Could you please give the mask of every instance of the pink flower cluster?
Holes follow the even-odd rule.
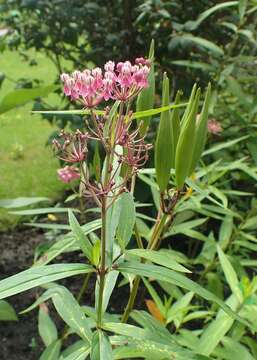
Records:
[[[214,119],[210,119],[207,124],[207,128],[209,133],[216,134],[218,134],[223,131],[223,130],[219,122]]]
[[[71,75],[64,73],[60,76],[64,84],[64,94],[74,100],[79,100],[88,108],[92,108],[98,105],[102,100],[106,101],[110,99],[124,101],[126,101],[137,95],[142,89],[148,87],[148,80],[147,80],[150,69],[150,61],[143,58],[137,58],[133,66],[130,61],[120,62],[116,64],[112,61],[107,62],[104,67],[104,72],[101,68],[97,67],[92,70],[87,69],[81,72],[79,71],[74,71]]]
[[[72,166],[66,166],[63,168],[61,168],[57,170],[58,176],[61,181],[65,183],[70,183],[70,182],[80,178],[80,174],[78,169]]]

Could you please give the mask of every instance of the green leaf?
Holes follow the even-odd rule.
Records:
[[[167,323],[169,323],[173,321],[177,329],[181,324],[183,320],[183,319],[187,312],[187,308],[189,305],[194,295],[194,293],[192,292],[188,292],[175,302],[172,305],[168,310],[167,315]]]
[[[13,295],[50,282],[84,273],[93,272],[94,268],[89,265],[83,264],[75,264],[59,264],[33,267],[29,269],[12,276],[4,279],[0,281],[0,299],[2,299]]]
[[[58,241],[47,250],[43,255],[34,265],[35,266],[45,265],[62,253],[65,252],[71,251],[72,248],[77,244],[77,240],[73,237],[71,232],[70,232],[62,239]],[[86,224],[81,227],[85,235],[89,234],[98,229],[101,228],[101,221],[102,220],[98,219],[90,222]],[[70,230],[70,228],[68,225],[68,230]]]
[[[94,174],[97,182],[99,182],[101,175],[101,160],[99,152],[99,146],[97,141],[96,144],[94,151],[93,162],[93,164]]]
[[[238,7],[240,22],[243,20],[247,7],[247,4],[248,0],[239,0],[238,3]]]
[[[106,247],[107,263],[111,263],[113,259],[113,248],[115,236],[118,224],[119,224],[121,211],[121,198],[119,197],[108,209],[106,215]]]
[[[113,356],[112,349],[110,342],[108,338],[101,330],[97,330],[94,334],[92,340],[91,350],[90,359],[93,360],[114,360]]]
[[[226,215],[223,221],[219,231],[219,245],[223,251],[224,250],[225,250],[229,244],[233,229],[233,216],[229,215]]]
[[[189,172],[191,175],[194,170],[196,165],[200,158],[204,148],[206,142],[207,134],[207,128],[209,109],[211,97],[211,84],[209,83],[206,93],[204,102],[202,110],[198,122],[197,120],[196,128],[195,141],[193,149],[192,161]]]
[[[187,106],[187,103],[181,103],[183,104],[176,105],[172,104],[167,106],[148,110],[134,112],[132,116],[132,119],[145,118],[155,115],[160,114],[161,112],[176,108],[182,108]],[[73,110],[57,111],[53,110],[51,111],[34,111],[31,113],[45,114],[62,115],[70,115],[68,114],[75,115],[87,115],[91,113],[91,110]],[[94,110],[94,112],[98,115],[104,115],[104,111],[98,110]]]
[[[149,58],[151,61],[151,66],[150,71],[148,77],[148,82],[149,86],[141,91],[137,98],[136,109],[137,113],[145,110],[152,109],[154,105],[155,87],[154,61],[154,40],[152,40],[149,53]],[[141,125],[140,131],[141,135],[145,135],[151,120],[151,116],[144,118],[144,121]],[[139,122],[142,119],[138,118]]]
[[[194,98],[192,108],[188,116],[185,120],[185,122],[181,131],[178,141],[175,160],[175,173],[176,185],[178,189],[182,189],[185,181],[186,177],[190,175],[190,169],[192,161],[193,154],[192,149],[194,148],[195,138],[196,117],[198,106],[200,94],[200,89],[198,89]]]
[[[93,248],[92,245],[89,240],[80,226],[76,218],[73,214],[71,210],[69,208],[68,212],[69,218],[69,223],[73,234],[79,246],[83,252],[87,259],[88,258],[91,262],[92,260],[92,252]]]
[[[245,223],[242,225],[242,229],[247,229],[252,230],[257,229],[257,215],[252,217],[251,217],[247,219]]]
[[[88,322],[80,306],[72,294],[65,287],[61,286],[55,287],[55,292],[52,297],[52,300],[57,312],[68,326],[85,340],[90,343],[92,337],[92,333],[88,324]]]
[[[217,11],[228,7],[236,6],[238,5],[238,1],[225,1],[227,2],[220,3],[209,8],[198,16],[197,20],[193,21],[187,21],[185,25],[187,30],[192,31],[197,29],[201,23],[211,15]]]
[[[0,321],[18,321],[18,318],[14,309],[7,301],[1,300],[0,301]]]
[[[239,138],[232,140],[220,143],[219,143],[215,145],[209,149],[203,152],[203,156],[209,155],[210,154],[224,149],[232,146],[239,142],[246,140],[248,137],[249,139],[249,135],[246,135]]]
[[[0,200],[0,207],[7,208],[15,208],[28,206],[40,202],[50,201],[51,200],[45,197],[17,197],[19,198],[11,199],[6,199]]]
[[[61,356],[63,356],[58,360],[64,360],[62,359],[69,360],[85,360],[90,352],[90,345],[82,340],[78,340],[78,341],[74,343],[68,347],[63,351]]]
[[[55,341],[49,345],[47,347],[41,355],[39,359],[40,360],[59,360],[59,356],[61,347],[61,340],[57,340]]]
[[[93,265],[98,266],[100,258],[101,252],[101,243],[99,239],[97,239],[93,247],[92,252],[92,261]]]
[[[183,66],[191,68],[199,69],[203,71],[214,71],[215,69],[212,65],[202,62],[187,60],[175,60],[177,61],[173,61],[170,63],[175,65],[182,66]]]
[[[83,360],[87,359],[87,357],[90,352],[90,347],[88,346],[84,346],[79,349],[75,351],[71,354],[68,356],[63,359],[65,360]],[[59,360],[61,360],[60,358]]]
[[[157,309],[155,309],[155,314],[154,319],[156,319],[156,313],[157,314],[158,314],[157,316],[162,315],[160,316],[164,319],[161,320],[164,320],[166,316],[166,309],[162,302],[161,298],[160,297],[155,289],[151,284],[149,284],[151,283],[144,278],[143,279],[144,284],[152,298],[155,304],[155,307],[157,307]],[[154,314],[151,311],[152,315]],[[160,312],[160,314],[157,313]],[[157,321],[161,322],[158,320],[157,320]]]
[[[118,271],[112,271],[108,273],[107,273],[105,277],[105,282],[103,295],[102,306],[102,315],[106,311],[109,301],[110,298],[116,283],[119,273]],[[99,282],[96,283],[95,294],[95,307],[97,310],[99,291]]]
[[[136,217],[136,213],[135,206],[132,194],[128,192],[124,192],[120,197],[121,207],[119,221],[117,228],[116,234],[117,240],[122,250],[125,250],[126,247],[129,242],[133,232],[133,230],[135,223]]]
[[[47,85],[49,86],[37,87],[39,88],[25,89],[18,89],[8,93],[2,99],[0,103],[0,114],[1,114],[14,108],[25,104],[30,101],[34,100],[35,98],[48,96],[47,95],[50,93],[54,91],[60,87],[56,85]]]
[[[182,272],[191,273],[191,271],[187,269],[176,261],[175,259],[174,261],[174,256],[170,253],[164,250],[163,251],[159,251],[143,249],[134,249],[130,250],[127,250],[125,254],[135,256],[146,259],[155,263],[159,265],[161,265],[176,271]]]
[[[243,90],[240,84],[234,77],[230,76],[229,76],[225,79],[227,80],[228,88],[233,96],[235,96],[239,103],[240,102],[245,109],[249,111],[252,107],[253,106],[252,101],[249,97]]]
[[[218,244],[217,246],[219,259],[224,273],[228,284],[229,284],[230,288],[234,295],[238,298],[241,303],[242,301],[242,295],[241,291],[239,287],[239,281],[236,273],[230,262],[227,257],[222,250]]]
[[[48,309],[45,304],[42,304],[39,309],[38,326],[39,333],[42,340],[46,347],[50,345],[53,342],[58,339],[58,336],[57,329],[54,323],[50,317],[48,313]]]
[[[241,344],[237,341],[233,339],[228,337],[225,337],[222,339],[222,343],[224,347],[224,350],[225,354],[228,354],[230,359],[250,360],[254,360],[254,358],[250,353],[246,347]]]
[[[225,305],[223,301],[213,294],[201,286],[197,283],[191,280],[185,276],[172,270],[161,267],[160,266],[145,264],[130,262],[125,262],[127,263],[120,264],[117,270],[121,272],[133,274],[153,278],[157,280],[164,281],[186,289],[193,292],[203,298],[209,301],[216,303],[229,315],[233,318],[238,320],[244,323],[244,321],[233,312],[229,307]]]
[[[181,36],[181,39],[189,42],[204,48],[217,55],[220,56],[224,55],[224,50],[214,43],[201,37],[197,37],[190,34],[186,34]]]
[[[207,356],[211,354],[223,338],[225,334],[229,331],[232,326],[234,322],[234,319],[227,315],[223,310],[219,310],[216,317],[207,327],[202,333],[198,343],[197,342],[195,350],[199,353]],[[233,311],[237,311],[240,304],[237,298],[233,295],[225,302]]]
[[[9,211],[10,214],[21,215],[27,215],[31,216],[36,215],[54,213],[64,213],[69,211],[79,212],[79,210],[75,209],[52,207],[50,208],[42,208],[25,210]]]
[[[158,128],[157,137],[155,145],[155,165],[157,182],[159,186],[161,192],[164,192],[166,190],[170,177],[170,173],[172,162],[174,155],[174,149],[172,129],[171,122],[171,118],[170,109],[163,113],[162,111]],[[162,94],[162,107],[169,105],[169,95],[170,97],[169,88],[169,80],[165,72],[163,79]]]
[[[180,360],[191,359],[197,359],[192,352],[187,350],[176,343],[172,335],[163,336],[152,329],[143,329],[137,326],[119,323],[105,323],[103,327],[107,330],[122,335],[123,343],[126,342],[126,347],[121,346],[114,350],[114,359],[120,359],[136,357],[140,358],[144,356],[151,360],[172,359]]]
[[[121,346],[114,348],[114,360],[120,359],[121,360],[134,358],[139,359],[143,358],[149,360],[168,360],[172,359],[181,360],[201,360],[197,355],[190,351],[183,348],[176,344],[161,344],[156,341],[142,340],[133,339],[131,340],[128,339],[126,345]],[[210,358],[203,358],[202,360],[208,359]]]

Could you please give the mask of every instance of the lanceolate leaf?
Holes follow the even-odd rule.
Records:
[[[7,208],[16,208],[23,207],[34,204],[40,202],[45,202],[45,201],[49,202],[50,200],[49,198],[43,197],[17,197],[19,198],[11,199],[6,199],[0,200],[0,207]]]
[[[92,249],[93,249],[92,245],[82,229],[79,224],[76,218],[73,214],[70,208],[68,213],[69,215],[69,221],[72,232],[79,246],[87,258],[92,261]]]
[[[7,301],[1,300],[0,301],[0,322],[3,321],[18,321],[18,318],[14,309]]]
[[[74,236],[72,236],[72,233],[68,233],[64,238],[58,241],[49,248],[44,254],[34,265],[35,266],[44,265],[48,263],[58,256],[60,254],[64,252],[78,250],[80,246],[76,246],[77,242]],[[101,221],[100,219],[98,220],[93,220],[93,221],[86,224],[81,227],[85,235],[86,235],[100,228],[101,226]]]
[[[201,354],[206,355],[210,355],[219,343],[230,329],[234,322],[234,320],[226,313],[221,309],[217,313],[216,319],[211,322],[203,332],[196,346],[197,351]],[[225,302],[233,311],[237,311],[240,304],[238,300],[234,294]]]
[[[113,357],[112,348],[108,338],[101,330],[97,330],[94,334],[92,341],[90,359],[93,360],[111,360],[115,359]]]
[[[92,272],[95,270],[92,266],[84,264],[61,264],[41,266],[33,267],[29,269],[12,276],[0,281],[0,299],[8,297],[41,285],[61,279],[80,274],[85,273]]]
[[[27,89],[17,89],[9,93],[7,93],[0,103],[0,114],[1,114],[14,108],[23,105],[32,100],[39,97],[44,97],[48,95],[50,93],[56,90],[59,86],[55,85],[49,85],[47,86],[42,87]]]
[[[170,177],[170,173],[172,161],[174,155],[173,140],[170,111],[169,110],[161,113],[160,121],[158,129],[157,137],[155,145],[155,163],[157,182],[159,186],[161,192],[164,192],[167,187]],[[169,103],[169,80],[166,74],[164,74],[163,82],[162,95],[162,106],[167,106]]]
[[[59,358],[60,351],[61,347],[61,340],[55,340],[54,342],[47,346],[47,347],[43,352],[40,357],[39,360],[58,360]]]
[[[219,259],[224,273],[231,290],[236,297],[242,302],[243,301],[242,297],[242,293],[239,287],[239,281],[237,275],[228,258],[224,253],[220,247],[219,245],[217,246]]]
[[[192,108],[189,114],[187,119],[185,119],[185,125],[184,123],[179,137],[177,147],[175,161],[175,171],[176,185],[179,190],[183,187],[186,178],[189,174],[193,155],[192,151],[193,147],[194,149],[195,137],[196,117],[198,106],[200,94],[200,89],[198,89],[194,100]]]
[[[140,111],[145,110],[152,109],[154,105],[155,88],[155,84],[154,63],[154,40],[152,40],[149,53],[149,58],[151,62],[151,67],[150,72],[148,76],[148,80],[149,86],[145,89],[143,89],[137,98],[136,111]],[[147,117],[145,117],[140,131],[143,136],[145,134],[151,120],[151,116]],[[140,117],[138,120],[141,121]]]
[[[135,206],[132,194],[128,192],[126,192],[121,195],[120,199],[121,205],[121,211],[118,225],[116,235],[119,244],[122,250],[124,250],[129,242],[132,235],[135,222],[136,218],[136,213]]]
[[[102,308],[102,314],[103,312],[103,315],[106,310],[111,296],[117,280],[119,273],[118,271],[112,271],[108,273],[107,272],[105,279],[105,283],[103,295]],[[99,291],[99,283],[97,282],[95,290],[95,306],[97,310]]]
[[[191,68],[201,69],[203,71],[213,71],[215,70],[214,66],[206,63],[194,61],[186,60],[178,60],[170,62],[175,65],[188,67]]]
[[[208,50],[214,54],[218,55],[220,56],[224,54],[224,53],[223,49],[214,43],[201,37],[197,37],[190,34],[186,34],[181,36],[182,39],[185,40],[189,41],[191,43],[195,43],[195,44]]]
[[[193,21],[189,21],[185,24],[186,28],[190,31],[196,30],[202,22],[215,12],[228,7],[236,6],[238,5],[238,1],[226,1],[213,6],[214,7],[209,8],[198,16],[197,20]]]
[[[178,105],[171,104],[167,106],[148,110],[134,112],[131,119],[138,119],[138,118],[142,119],[147,118],[150,116],[156,115],[161,113],[161,112],[176,108],[182,108],[187,106],[187,103],[183,103]],[[87,110],[86,109],[82,110],[78,110],[54,111],[55,110],[49,111],[33,111],[33,113],[46,114],[51,114],[62,115],[60,114],[69,115],[67,114],[74,115],[85,115],[90,114],[91,110]],[[94,110],[94,112],[98,115],[103,115],[105,111],[98,110]]]
[[[71,293],[66,288],[62,286],[57,286],[54,295],[53,293],[52,300],[54,305],[57,311],[66,324],[73,330],[78,334],[85,340],[89,342],[91,341],[92,334],[86,318],[80,306]]]
[[[129,273],[142,276],[154,278],[154,279],[164,281],[186,289],[193,292],[198,295],[205,299],[216,303],[229,315],[233,318],[238,320],[244,323],[244,321],[239,317],[220,299],[209,291],[202,287],[197,283],[191,280],[185,276],[172,270],[163,268],[159,266],[139,263],[133,262],[125,262],[127,263],[120,264],[117,270],[121,271],[119,272]]]
[[[46,305],[42,304],[39,309],[38,326],[39,333],[46,347],[56,340],[57,340],[58,336],[57,329],[54,323],[50,317],[48,313],[48,309]]]
[[[164,251],[158,251],[142,249],[132,249],[132,250],[125,251],[127,255],[132,255],[146,259],[151,261],[155,263],[166,267],[176,271],[190,273],[191,271],[187,269],[176,261],[172,255],[172,254],[168,253]]]
[[[90,352],[90,345],[87,343],[81,340],[78,340],[78,341],[74,343],[65,349],[62,353],[62,355],[59,360],[85,360]]]

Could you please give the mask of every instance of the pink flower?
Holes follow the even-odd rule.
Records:
[[[209,133],[216,134],[220,133],[223,130],[219,122],[214,119],[210,119],[212,120],[209,120],[207,125],[208,131]]]
[[[63,168],[61,168],[57,170],[58,176],[61,181],[65,183],[70,183],[70,182],[80,178],[80,174],[78,169],[72,166],[66,166]]]
[[[115,100],[126,101],[136,96],[144,88],[148,86],[148,82],[147,80],[150,69],[150,61],[140,58],[136,60],[136,64],[132,65],[130,61],[120,62],[116,64],[112,61],[107,62],[104,67],[104,71],[97,67],[92,70],[86,69],[82,72],[76,70],[71,75],[64,73],[61,75],[61,79],[64,84],[64,94],[74,100],[79,100],[86,108],[94,108],[103,100],[107,101],[111,99]]]

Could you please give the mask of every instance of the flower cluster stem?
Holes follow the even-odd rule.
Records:
[[[99,292],[98,296],[97,317],[97,327],[100,328],[102,324],[102,310],[103,298],[104,288],[105,278],[106,268],[105,270],[106,262],[106,196],[103,196],[102,201],[101,215],[102,219],[101,238],[101,262],[99,270]]]

